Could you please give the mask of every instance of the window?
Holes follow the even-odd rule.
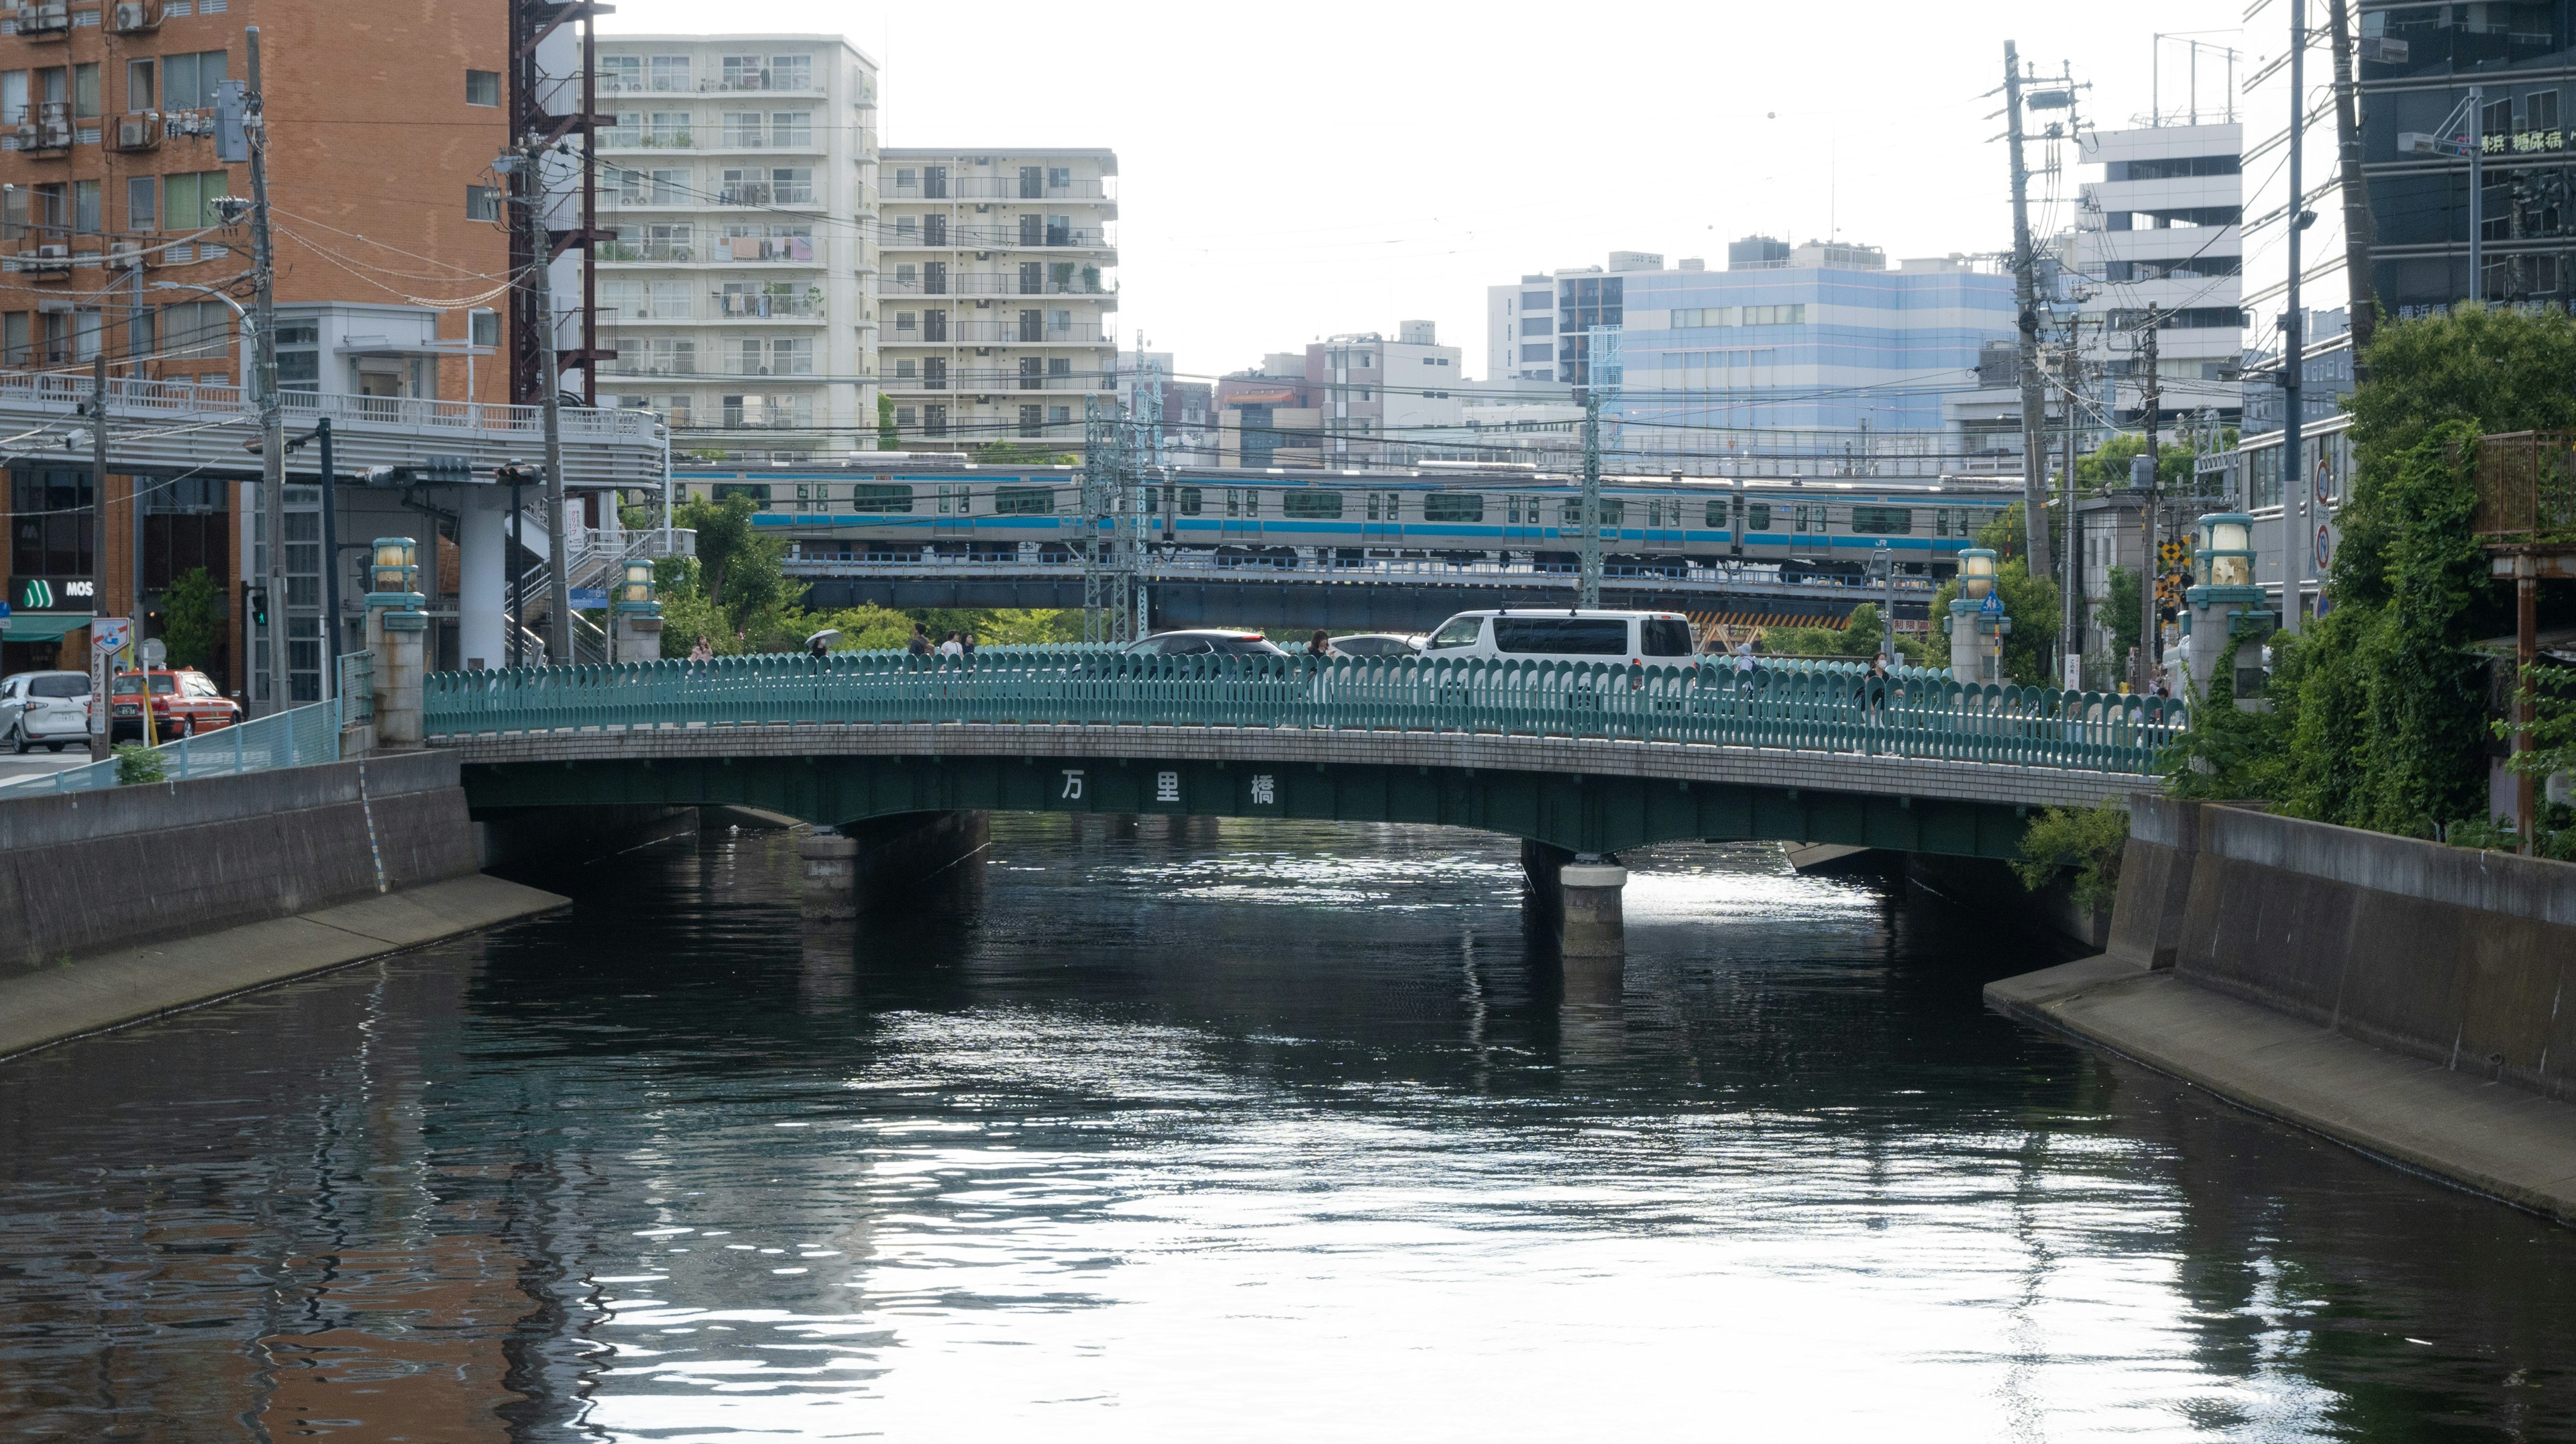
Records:
[[[1688,657],[1693,651],[1690,624],[1685,620],[1669,618],[1652,618],[1640,620],[1640,654],[1649,657]]]
[[[642,56],[598,56],[599,88],[605,93],[634,93],[643,90],[642,71]]]
[[[126,110],[131,111],[145,111],[158,109],[157,60],[147,58],[128,61],[127,67]]]
[[[1553,351],[1549,342],[1525,343],[1521,348],[1520,360],[1525,363],[1534,362],[1545,362],[1553,359]]]
[[[943,437],[948,434],[949,406],[943,403],[924,404],[923,432],[926,436]],[[938,384],[944,386],[944,378]]]
[[[769,144],[779,147],[811,147],[814,143],[811,113],[807,112],[772,112],[769,117],[771,135]]]
[[[1747,509],[1747,530],[1752,531],[1766,531],[1772,526],[1772,506],[1767,503],[1750,503]]]
[[[74,228],[79,234],[94,235],[100,233],[103,227],[101,212],[101,183],[95,179],[74,181],[73,196]]]
[[[1337,519],[1342,515],[1343,499],[1341,492],[1319,488],[1303,488],[1283,492],[1281,514],[1288,518],[1307,519]]]
[[[0,361],[13,366],[28,364],[31,349],[29,313],[22,311],[12,311],[0,316]]]
[[[1520,334],[1525,337],[1540,336],[1551,336],[1553,332],[1553,318],[1547,315],[1523,316],[1520,327]]]
[[[469,106],[498,107],[502,102],[501,74],[497,72],[468,69],[465,73],[465,99]]]
[[[1478,522],[1483,517],[1484,501],[1482,494],[1439,491],[1427,493],[1423,499],[1423,517],[1425,521]]]
[[[164,224],[169,230],[194,231],[218,224],[213,202],[228,193],[229,180],[227,171],[212,171],[167,176],[162,179],[165,193]]]
[[[217,89],[227,77],[227,54],[222,50],[162,57],[162,94],[165,108],[171,110],[210,110],[214,108]]]
[[[778,90],[806,90],[814,88],[812,73],[812,57],[808,55],[771,56],[769,64],[769,87]]]
[[[470,345],[476,347],[497,347],[500,343],[500,318],[496,309],[476,309],[469,312],[468,323],[468,340]]]
[[[176,303],[163,308],[158,340],[166,353],[223,356],[232,349],[231,339],[234,317],[229,307],[215,301]]]
[[[1851,529],[1855,534],[1870,535],[1908,535],[1912,529],[1912,514],[1910,509],[1902,507],[1855,505],[1852,511]]]
[[[1628,624],[1625,620],[1612,619],[1499,617],[1494,620],[1495,646],[1500,652],[1522,654],[1564,654],[1612,657],[1628,655]]]
[[[1017,408],[1018,414],[1018,433],[1024,438],[1041,436],[1044,430],[1043,417],[1043,407],[1039,405],[1022,405]]]
[[[648,68],[650,89],[657,92],[688,92],[693,90],[691,57],[684,55],[651,57]]]
[[[1460,617],[1447,622],[1431,638],[1426,646],[1427,650],[1451,649],[1473,645],[1482,633],[1484,619],[1473,617]]]
[[[1054,492],[1052,488],[1041,486],[1002,486],[995,489],[994,511],[996,515],[1048,515],[1054,512]]]
[[[14,125],[29,117],[29,73],[23,69],[0,72],[0,124]]]
[[[284,321],[277,326],[276,344],[279,385],[282,390],[299,391],[318,391],[320,378],[319,325],[312,321]]]
[[[720,114],[721,135],[720,145],[730,148],[759,148],[763,146],[766,126],[764,113],[758,112],[738,112],[728,111]]]
[[[72,66],[74,114],[81,118],[98,118],[101,113],[102,101],[101,66],[95,62]]]
[[[469,185],[466,189],[466,215],[469,220],[482,221],[496,221],[500,218],[499,191],[496,187]]]
[[[1203,491],[1197,487],[1179,487],[1175,500],[1175,510],[1179,515],[1194,516],[1201,514],[1203,507]]]
[[[1050,405],[1048,409],[1048,421],[1050,426],[1070,425],[1070,405]]]

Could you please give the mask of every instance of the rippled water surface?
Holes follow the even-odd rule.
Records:
[[[1624,977],[1565,976],[1521,928],[1515,855],[1499,839],[1427,829],[996,818],[993,849],[896,913],[826,928],[799,923],[792,842],[745,832],[587,870],[573,912],[0,1064],[0,1435],[28,1438],[462,1440],[1060,1439],[2447,1440],[2576,1438],[2576,1235],[2380,1167],[1980,1011],[1981,982],[2057,959],[1971,910],[1887,885],[1798,879],[1765,850],[1678,850],[1640,859]]]

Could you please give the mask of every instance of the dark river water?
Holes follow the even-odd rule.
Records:
[[[1980,983],[2058,959],[1968,908],[1878,883],[1798,879],[1765,849],[1674,849],[1638,859],[1624,978],[1567,982],[1521,926],[1515,854],[1499,839],[1422,828],[998,818],[986,861],[859,925],[800,925],[793,844],[780,834],[727,834],[586,869],[571,912],[0,1064],[0,1437],[23,1438],[465,1440],[2460,1440],[2576,1438],[2576,1234],[2379,1166],[1980,1010]]]

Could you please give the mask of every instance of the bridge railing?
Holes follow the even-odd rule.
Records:
[[[296,707],[280,713],[161,744],[145,752],[158,764],[161,781],[178,781],[340,761],[344,698]],[[112,758],[0,785],[0,799],[99,790],[120,786],[120,758]]]
[[[1849,666],[1766,666],[1744,674],[1716,662],[1668,667],[1375,658],[1140,656],[1105,648],[986,648],[970,659],[845,651],[818,661],[797,654],[432,674],[425,681],[425,729],[433,738],[504,733],[836,723],[992,723],[1332,729],[1576,737],[1737,745],[2071,768],[2146,775],[2189,722],[2183,702],[2043,688],[1964,685],[1925,671],[1876,680]]]

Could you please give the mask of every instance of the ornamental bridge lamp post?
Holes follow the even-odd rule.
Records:
[[[613,661],[620,663],[659,660],[662,654],[663,615],[655,593],[652,560],[632,557],[624,562],[614,608],[616,626],[613,641]]]
[[[2011,620],[2002,610],[1996,571],[1997,553],[1990,549],[1970,548],[1958,553],[1959,594],[1951,603],[1943,625],[1950,635],[1952,678],[1960,684],[1975,685],[2000,682],[2000,638],[2011,630]]]
[[[2253,518],[2242,512],[2205,513],[2195,523],[2196,543],[2192,565],[2195,584],[2185,590],[2183,624],[2188,683],[2194,702],[2204,701],[2219,664],[2232,640],[2252,637],[2258,646],[2275,629],[2276,615],[2263,607],[2267,594],[2254,583]],[[2234,677],[2260,676],[2260,664],[2248,670],[2240,656]]]
[[[368,649],[374,654],[374,716],[377,746],[388,749],[413,749],[423,745],[423,655],[428,619],[422,609],[427,599],[417,591],[416,541],[407,537],[378,537],[370,547],[370,587],[366,596]]]

